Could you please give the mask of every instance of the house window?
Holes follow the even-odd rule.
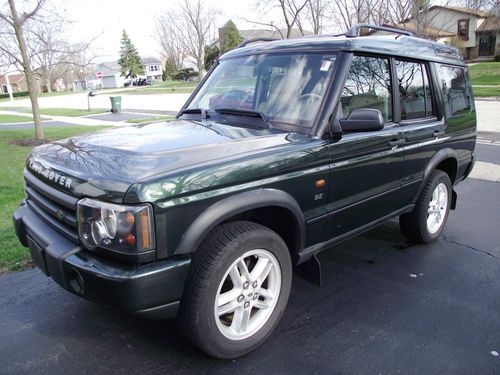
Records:
[[[469,40],[469,19],[461,19],[463,20],[458,20],[457,33],[458,38],[462,40],[467,41]]]
[[[7,85],[3,85],[2,87],[3,93],[8,93],[8,90]]]

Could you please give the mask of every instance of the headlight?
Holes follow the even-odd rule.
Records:
[[[131,253],[135,253],[150,250],[154,248],[154,233],[152,209],[150,205],[132,206],[119,205],[107,203],[86,198],[79,201],[77,206],[78,226],[79,236],[82,243],[86,248],[93,249],[98,247],[120,252]]]

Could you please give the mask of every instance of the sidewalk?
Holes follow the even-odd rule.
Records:
[[[123,121],[113,121],[97,119],[94,119],[86,117],[75,117],[63,116],[41,115],[42,122],[47,121],[52,121],[61,123],[65,123],[70,125],[91,126],[101,126],[103,125],[116,126],[131,125]],[[23,122],[8,124],[0,124],[0,130],[3,126],[22,125],[28,124],[32,125],[34,121],[26,121],[28,122]],[[19,112],[11,111],[0,110],[0,115],[13,115],[18,116],[21,114]]]

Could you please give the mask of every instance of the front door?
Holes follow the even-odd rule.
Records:
[[[379,110],[384,115],[385,123],[383,130],[364,132],[344,132],[340,141],[330,144],[331,172],[328,205],[329,217],[326,234],[327,240],[344,235],[384,217],[400,208],[400,181],[402,169],[402,155],[398,148],[403,140],[399,125],[393,122],[391,78],[389,59],[380,57],[366,56],[354,56],[342,95],[340,104],[341,117],[347,117],[351,111],[357,108],[371,108]]]
[[[493,33],[489,32],[479,33],[479,56],[491,56],[494,54],[495,40],[496,39]]]

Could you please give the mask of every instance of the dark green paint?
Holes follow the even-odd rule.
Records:
[[[392,38],[359,38],[335,40],[317,37],[309,39],[265,43],[231,51],[224,58],[256,53],[277,53],[284,51],[325,50],[332,52],[341,52],[335,72],[314,126],[310,129],[299,132],[253,127],[190,115],[173,122],[131,126],[107,130],[88,136],[72,138],[35,148],[28,162],[40,163],[44,168],[63,173],[74,180],[69,192],[76,197],[87,196],[118,203],[150,202],[154,205],[159,259],[174,255],[186,231],[196,218],[215,203],[235,194],[265,188],[281,190],[291,195],[301,208],[306,226],[304,243],[307,249],[390,215],[411,203],[426,177],[424,171],[431,158],[441,149],[449,148],[457,158],[457,181],[464,174],[471,160],[475,139],[475,110],[460,117],[447,120],[438,113],[438,118],[425,122],[417,122],[400,125],[397,117],[380,132],[340,134],[335,126],[338,115],[336,105],[353,51],[381,55],[414,57],[459,65],[463,62],[436,54],[435,44],[406,37]],[[394,148],[388,143],[395,140],[405,140],[404,147]],[[325,178],[327,186],[317,189],[314,183]],[[437,130],[446,132],[443,138],[435,139],[433,135]],[[440,93],[436,92],[437,105],[442,108],[443,102]],[[65,188],[46,181],[58,190]],[[403,49],[405,43],[414,47]]]

